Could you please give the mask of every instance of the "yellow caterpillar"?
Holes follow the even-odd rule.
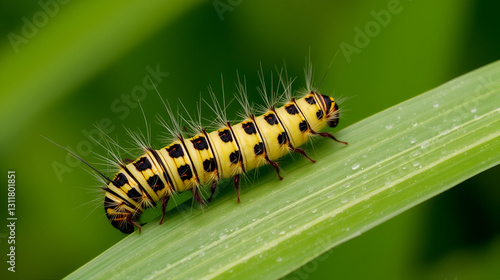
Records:
[[[213,196],[219,181],[226,178],[232,178],[238,194],[238,202],[240,202],[239,193],[240,175],[265,164],[270,164],[276,171],[280,180],[279,167],[275,161],[291,151],[296,152],[315,162],[299,147],[308,141],[310,137],[316,135],[330,138],[338,142],[348,144],[336,139],[332,134],[319,131],[326,126],[336,127],[339,120],[339,106],[332,97],[321,94],[310,87],[310,76],[308,76],[308,88],[299,99],[291,97],[291,81],[285,82],[280,78],[288,102],[278,108],[268,101],[264,113],[258,116],[254,116],[246,98],[246,90],[240,83],[237,88],[241,96],[239,100],[245,110],[245,119],[240,123],[232,124],[224,118],[224,109],[214,105],[213,110],[219,113],[219,128],[211,133],[200,127],[197,134],[189,138],[184,137],[177,124],[175,129],[170,129],[175,139],[172,143],[158,150],[143,144],[144,154],[135,160],[117,161],[119,169],[112,180],[69,151],[72,155],[86,164],[99,174],[106,181],[104,206],[107,217],[113,226],[124,233],[131,233],[137,228],[141,231],[141,226],[138,221],[145,208],[154,207],[161,201],[162,215],[160,225],[164,220],[167,203],[173,194],[191,190],[195,199],[200,203],[204,202],[200,195],[200,186],[211,185],[210,201]],[[170,118],[174,118],[173,113],[169,111]],[[265,87],[262,79],[264,94]]]

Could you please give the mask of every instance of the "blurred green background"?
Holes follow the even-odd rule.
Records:
[[[67,157],[66,153],[40,136],[44,136],[77,152],[91,163],[100,163],[95,154],[105,154],[104,150],[87,140],[97,123],[109,128],[109,134],[127,148],[134,149],[124,128],[144,131],[144,120],[137,103],[138,98],[152,127],[153,146],[157,148],[167,144],[161,140],[164,130],[156,124],[156,114],[165,114],[156,94],[145,81],[152,78],[161,94],[175,106],[181,99],[189,112],[194,112],[200,95],[207,98],[209,84],[221,98],[221,72],[224,76],[225,92],[230,98],[235,90],[236,71],[245,76],[251,101],[262,104],[256,89],[260,63],[269,82],[270,72],[283,65],[284,59],[289,74],[297,78],[294,84],[295,89],[305,86],[303,74],[304,61],[309,52],[316,71],[316,85],[321,80],[334,56],[338,53],[321,87],[322,93],[347,98],[342,104],[343,114],[339,129],[500,58],[499,1],[388,1],[305,1],[289,0],[269,1],[227,0],[205,1],[41,1],[0,1],[0,146],[1,170],[5,177],[1,190],[0,219],[6,221],[7,170],[15,170],[17,177],[16,273],[8,273],[6,263],[8,233],[5,226],[0,227],[1,263],[1,279],[55,279],[62,278],[114,244],[125,236],[111,226],[104,216],[100,186],[84,166]],[[494,279],[500,277],[500,193],[497,167],[468,180],[453,189],[410,210],[353,240],[336,247],[287,277],[291,279],[321,279],[325,277],[343,279],[375,278],[394,279]],[[236,118],[238,107],[234,101],[228,110],[228,117]],[[210,120],[214,116],[204,107],[204,116]],[[53,166],[65,169],[58,175]],[[160,76],[150,75],[159,68]]]

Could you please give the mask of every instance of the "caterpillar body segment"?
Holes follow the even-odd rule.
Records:
[[[230,128],[224,127],[208,134],[207,137],[213,148],[215,156],[215,160],[217,164],[217,169],[218,179],[229,178],[235,175],[239,174],[243,172],[242,165],[239,163],[241,162],[239,148],[234,140],[232,133]]]
[[[338,126],[339,109],[333,98],[310,90],[304,97],[297,99],[292,98],[278,109],[272,106],[259,116],[254,116],[251,112],[241,123],[231,124],[227,121],[218,129],[209,133],[202,129],[199,133],[189,138],[178,135],[176,141],[158,151],[147,147],[144,154],[134,161],[121,164],[115,176],[104,189],[106,193],[104,206],[106,214],[112,225],[124,233],[131,233],[137,228],[141,230],[138,220],[143,211],[147,208],[156,206],[157,202],[161,201],[163,215],[160,223],[163,222],[168,199],[175,193],[191,190],[197,201],[204,202],[199,193],[199,188],[203,185],[211,185],[210,201],[220,180],[232,177],[239,196],[239,175],[266,164],[271,164],[281,180],[278,163],[274,162],[291,151],[300,153],[313,162],[299,146],[307,142],[311,136],[317,135],[330,138],[342,144],[331,133],[317,132],[327,125],[331,127]]]

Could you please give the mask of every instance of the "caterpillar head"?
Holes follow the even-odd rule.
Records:
[[[325,119],[329,127],[335,127],[338,125],[339,119],[340,114],[338,105],[332,97],[321,94],[317,94],[318,97],[320,101],[320,105],[325,113]]]

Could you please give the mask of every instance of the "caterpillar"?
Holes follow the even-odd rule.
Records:
[[[119,169],[112,180],[71,152],[69,153],[86,164],[104,178],[106,186],[101,188],[105,191],[104,207],[105,213],[112,226],[126,234],[142,229],[139,219],[145,208],[156,207],[161,202],[162,215],[160,225],[164,222],[167,204],[172,195],[185,191],[191,190],[196,201],[201,204],[212,200],[219,181],[231,177],[237,192],[237,201],[240,202],[240,175],[266,164],[270,164],[281,181],[280,169],[276,161],[290,152],[298,153],[314,163],[304,150],[299,148],[313,136],[326,137],[347,145],[347,143],[337,139],[329,132],[318,132],[326,126],[337,127],[339,120],[339,107],[334,98],[320,93],[318,89],[312,89],[310,81],[312,71],[306,71],[307,88],[296,98],[292,97],[291,90],[292,81],[279,75],[285,101],[278,108],[278,101],[268,99],[262,75],[262,87],[259,91],[264,97],[266,105],[259,116],[255,114],[246,97],[246,87],[238,80],[237,87],[239,95],[237,99],[244,108],[244,119],[238,123],[232,123],[226,119],[224,109],[214,102],[213,111],[219,113],[216,130],[209,132],[200,125],[195,128],[197,134],[185,136],[177,122],[172,128],[164,124],[174,137],[172,143],[158,150],[142,143],[143,154],[135,160],[116,160]],[[200,194],[200,187],[210,185],[210,198],[204,200]],[[174,115],[166,106],[170,117],[174,119]]]

